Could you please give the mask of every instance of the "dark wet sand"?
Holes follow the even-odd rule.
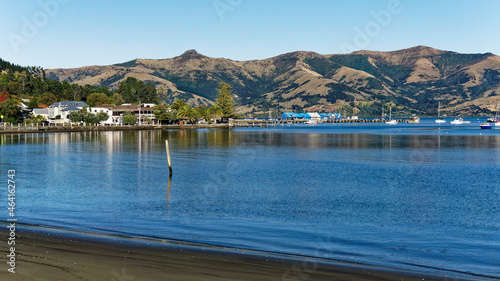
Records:
[[[3,265],[0,274],[0,280],[26,281],[31,280],[108,280],[115,281],[160,280],[332,280],[460,280],[443,276],[431,276],[415,272],[396,271],[363,265],[319,260],[302,257],[293,257],[231,249],[225,249],[198,245],[180,244],[175,242],[118,237],[35,227],[25,227],[16,230],[16,274],[9,273],[6,262],[8,230],[4,224],[0,224],[2,241],[0,241]]]

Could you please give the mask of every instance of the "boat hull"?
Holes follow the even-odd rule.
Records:
[[[492,129],[492,127],[491,123],[482,123],[480,126],[481,129]]]

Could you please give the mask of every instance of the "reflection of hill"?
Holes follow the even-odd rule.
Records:
[[[159,149],[164,149],[164,140],[168,139],[179,149],[193,149],[215,147],[221,148],[267,146],[272,147],[288,147],[334,149],[377,149],[406,147],[421,150],[429,150],[453,148],[500,148],[500,136],[480,136],[470,135],[466,136],[446,135],[400,135],[378,134],[342,133],[311,133],[262,129],[249,130],[215,129],[160,130],[92,132],[79,132],[71,133],[0,135],[1,145],[28,144],[44,145],[55,153],[60,153],[70,150],[75,150],[82,153],[111,153],[127,150],[131,151],[135,150],[141,153],[151,153]]]

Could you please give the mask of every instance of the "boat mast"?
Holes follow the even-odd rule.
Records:
[[[495,120],[496,118],[495,122],[496,122],[500,121],[498,119],[498,112],[500,104],[500,101],[499,101],[496,108],[496,111]]]

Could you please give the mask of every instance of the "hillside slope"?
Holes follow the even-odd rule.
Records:
[[[500,98],[500,58],[490,53],[482,54],[461,54],[454,52],[439,50],[423,46],[411,48],[389,52],[360,51],[349,54],[335,55],[322,55],[312,52],[293,52],[262,60],[237,61],[221,58],[211,58],[190,50],[174,58],[157,60],[147,59],[137,59],[121,64],[106,66],[90,66],[72,69],[54,69],[46,71],[48,78],[73,82],[83,85],[87,84],[114,88],[129,76],[152,83],[163,90],[166,100],[170,102],[177,98],[185,98],[192,105],[209,104],[215,100],[217,85],[221,80],[232,85],[242,112],[253,110],[262,111],[279,108],[299,110],[303,109],[330,110],[349,109],[355,111],[364,110],[373,114],[380,108],[382,103],[393,101],[401,111],[423,114],[435,114],[439,100],[443,109],[451,114],[476,114],[493,110]]]

